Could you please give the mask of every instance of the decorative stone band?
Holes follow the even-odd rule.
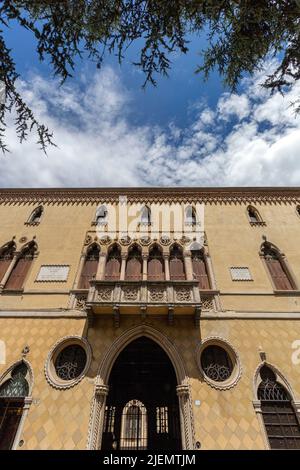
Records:
[[[188,397],[190,393],[189,385],[185,384],[183,385],[179,385],[176,387],[176,391],[178,396],[184,396]]]
[[[267,202],[273,202],[300,203],[300,188],[187,188],[155,188],[151,189],[145,188],[115,188],[95,189],[91,188],[63,189],[31,189],[0,189],[0,201],[5,203],[28,202],[43,204],[43,203],[64,202],[69,204],[76,203],[93,203],[97,204],[101,201],[116,203],[121,196],[126,196],[128,203],[157,203],[180,202],[193,204],[197,202],[220,203],[240,202],[244,203]]]

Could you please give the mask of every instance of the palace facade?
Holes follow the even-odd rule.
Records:
[[[0,449],[122,449],[177,450],[300,448],[300,188],[286,188],[162,188],[122,189],[1,189],[0,197]]]

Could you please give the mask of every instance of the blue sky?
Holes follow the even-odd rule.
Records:
[[[73,78],[59,88],[57,80],[52,77],[50,65],[37,61],[34,41],[29,32],[16,27],[6,33],[6,39],[13,52],[22,80],[19,85],[22,92],[40,120],[53,130],[58,148],[49,150],[46,158],[35,144],[36,136],[32,135],[25,144],[19,145],[11,122],[7,134],[7,140],[11,153],[1,158],[0,186],[13,186],[170,186],[298,185],[300,181],[299,155],[300,147],[300,122],[289,105],[300,95],[298,85],[284,99],[278,94],[271,96],[260,87],[264,73],[243,80],[238,93],[231,95],[223,85],[220,77],[215,72],[206,83],[194,71],[201,60],[199,54],[204,44],[199,38],[191,37],[190,52],[185,56],[175,55],[169,78],[158,77],[158,87],[147,86],[146,91],[141,88],[144,77],[130,62],[134,58],[136,50],[132,47],[121,68],[114,57],[107,57],[102,70],[98,72],[94,65],[86,60],[78,62]],[[266,63],[267,72],[276,63]]]

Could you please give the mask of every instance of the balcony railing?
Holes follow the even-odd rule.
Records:
[[[102,315],[112,314],[115,319],[115,323],[119,325],[121,315],[141,315],[144,319],[147,315],[152,316],[167,316],[169,324],[173,323],[174,317],[179,316],[194,317],[195,324],[199,325],[200,315],[200,311],[216,310],[216,291],[199,291],[199,285],[197,281],[188,281],[184,280],[176,281],[125,281],[92,280],[90,289],[85,291],[81,290],[72,291],[73,300],[73,307],[82,310],[87,310],[90,314],[95,315],[104,314]]]

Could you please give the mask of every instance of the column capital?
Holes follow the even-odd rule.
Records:
[[[108,385],[100,384],[96,384],[95,391],[95,395],[99,397],[107,396],[109,391],[109,387]]]
[[[190,393],[190,389],[188,384],[181,384],[176,387],[177,396],[184,396],[188,397]]]

